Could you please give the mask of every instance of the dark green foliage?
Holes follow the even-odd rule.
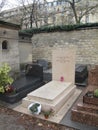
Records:
[[[79,30],[83,28],[84,29],[88,28],[89,27],[98,27],[98,23],[88,23],[84,24],[79,24],[69,25],[65,25],[51,26],[46,26],[39,28],[35,28],[23,30],[21,30],[21,32],[25,32],[31,34],[43,33],[46,32],[44,33],[48,32],[46,33],[51,32],[57,32],[66,31]]]

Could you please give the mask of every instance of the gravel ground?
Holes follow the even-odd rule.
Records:
[[[32,116],[21,113],[5,107],[4,106],[0,106],[0,130],[76,130],[72,128],[71,128],[58,124],[47,121],[41,119],[35,118],[37,117],[32,117]]]

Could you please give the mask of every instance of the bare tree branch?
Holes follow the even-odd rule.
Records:
[[[0,3],[0,12],[5,5],[6,3],[6,0],[4,1],[5,0],[1,0]]]
[[[91,5],[86,6],[88,5],[85,3],[90,2],[88,3],[94,2],[89,0],[88,1],[80,0],[57,0],[60,1],[64,1],[68,3],[69,3],[69,4],[74,15],[75,21],[76,23],[80,23],[82,18],[84,18],[82,17],[88,14],[92,12],[90,11],[92,11],[98,7],[98,3],[97,0],[95,0],[96,4],[95,2],[95,5],[89,4]],[[82,13],[79,13],[80,12]]]
[[[79,20],[80,22],[83,17],[84,16],[91,13],[91,11],[94,11],[92,10],[98,7],[98,3],[97,5],[90,7],[85,10],[82,15],[79,16]]]

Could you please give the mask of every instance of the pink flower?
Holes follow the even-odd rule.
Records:
[[[60,78],[61,83],[62,82],[64,81],[64,77],[62,75]]]

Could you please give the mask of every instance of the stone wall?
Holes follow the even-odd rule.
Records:
[[[46,33],[35,34],[32,38],[32,42],[33,46],[32,55],[33,60],[40,59],[40,58],[45,59],[49,61],[53,60],[52,59],[52,50],[56,48],[63,48],[76,46],[77,48],[77,50],[76,55],[77,55],[76,59],[76,63],[85,64],[98,64],[98,29],[88,29],[84,30],[72,31],[66,32],[62,32]]]
[[[3,63],[8,63],[11,67],[13,70],[19,70],[19,50],[18,35],[18,30],[16,30],[5,28],[0,27],[0,65]],[[7,49],[2,49],[2,45],[3,41],[6,41],[7,43]]]
[[[25,42],[19,41],[19,54],[20,64],[29,63],[33,62],[32,61],[32,43],[28,42]]]

